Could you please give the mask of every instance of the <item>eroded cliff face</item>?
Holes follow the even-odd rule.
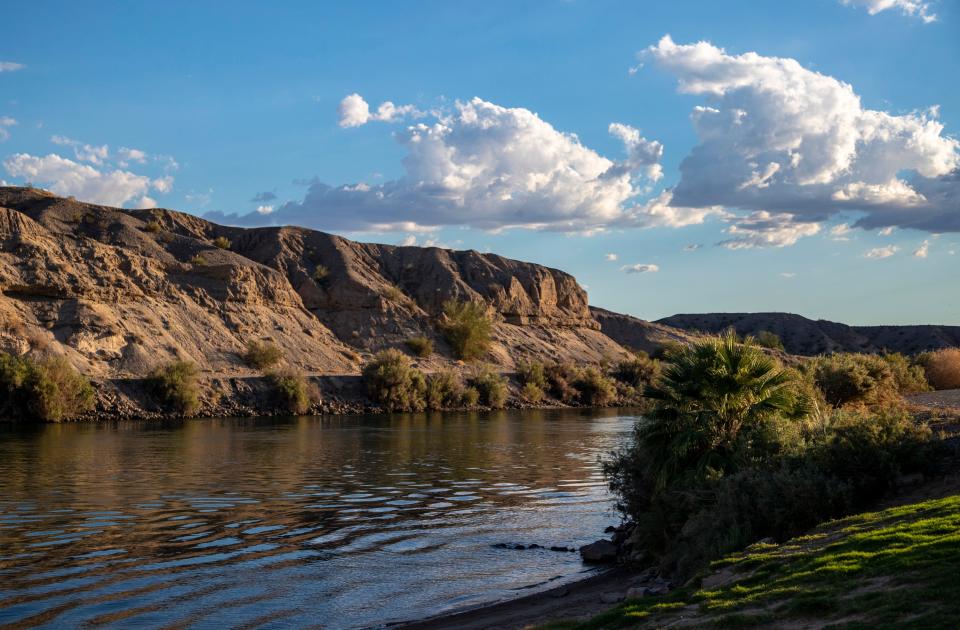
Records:
[[[86,204],[33,189],[0,187],[0,350],[16,352],[42,351],[65,355],[79,369],[95,378],[142,377],[155,366],[178,357],[196,362],[203,372],[218,376],[251,374],[240,358],[248,339],[268,339],[282,348],[288,364],[316,374],[355,374],[368,354],[420,334],[434,338],[440,353],[423,363],[427,369],[452,362],[437,331],[438,316],[446,299],[483,300],[496,322],[490,361],[509,369],[518,358],[563,359],[594,361],[622,357],[626,350],[602,333],[589,310],[585,293],[572,276],[557,270],[472,251],[365,244],[316,231],[293,227],[246,229],[217,225],[191,215],[165,210],[126,210]],[[214,245],[220,236],[230,243],[227,249]]]

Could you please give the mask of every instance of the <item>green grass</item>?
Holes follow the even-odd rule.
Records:
[[[960,624],[960,495],[853,516],[821,526],[809,534],[778,545],[758,544],[713,563],[710,570],[732,573],[730,582],[708,589],[687,587],[663,596],[631,600],[584,623],[554,623],[547,628],[586,629],[634,627],[654,628],[677,622],[682,615],[681,627],[729,628],[778,627],[789,621],[839,628],[957,628]]]

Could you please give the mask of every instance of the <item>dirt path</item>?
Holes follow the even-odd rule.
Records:
[[[944,390],[914,394],[906,396],[907,400],[915,404],[940,409],[947,409],[960,411],[960,389],[955,389],[951,390]]]

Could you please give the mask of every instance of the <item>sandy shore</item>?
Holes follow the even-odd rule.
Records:
[[[559,620],[586,620],[616,604],[616,598],[622,598],[628,588],[641,585],[642,577],[638,571],[621,568],[614,568],[577,581],[522,597],[492,604],[449,613],[422,620],[397,624],[390,627],[406,630],[447,630],[518,629]]]

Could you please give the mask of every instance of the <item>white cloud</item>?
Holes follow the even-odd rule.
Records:
[[[605,255],[605,260],[610,261],[617,261],[618,259],[618,255],[613,253],[609,253]]]
[[[850,225],[846,223],[842,223],[832,227],[830,231],[830,236],[833,241],[849,241],[850,239],[849,235],[851,231]]]
[[[864,211],[856,227],[906,226],[933,231],[960,231],[960,214],[955,209],[960,190],[960,141],[944,134],[936,109],[899,115],[864,108],[850,84],[807,69],[793,59],[762,56],[752,52],[735,56],[707,42],[679,46],[668,35],[641,55],[678,78],[680,92],[702,96],[705,103],[694,108],[691,118],[700,142],[680,164],[681,180],[673,190],[670,205],[691,208],[717,207],[791,214],[799,221],[818,221],[842,211]]]
[[[898,9],[905,15],[917,17],[926,23],[931,23],[937,20],[937,16],[932,11],[932,3],[920,0],[840,0],[844,5],[865,8],[870,15],[875,15],[889,9]]]
[[[54,135],[49,139],[55,144],[62,146],[71,146],[77,159],[99,165],[109,158],[109,149],[108,145],[102,145],[98,146],[87,144],[81,142],[62,135]]]
[[[785,279],[790,279],[795,278],[797,274],[793,272],[780,272],[779,276]]]
[[[147,162],[147,154],[142,150],[124,147],[121,147],[117,152],[117,157],[121,160],[119,164],[122,166],[126,166],[132,162],[143,164]]]
[[[927,258],[929,253],[930,240],[924,240],[921,244],[913,253],[913,257],[923,258]]]
[[[23,64],[13,62],[5,61],[0,61],[0,72],[11,72],[19,70],[25,67]]]
[[[637,264],[629,265],[625,265],[620,268],[620,270],[628,274],[633,274],[654,273],[659,271],[659,266],[655,264],[641,264]]]
[[[401,240],[399,244],[401,246],[415,246],[417,242],[417,237],[411,233]]]
[[[730,249],[747,249],[759,247],[782,247],[794,245],[800,238],[817,234],[821,228],[820,224],[812,222],[797,222],[794,216],[788,213],[773,214],[765,211],[756,211],[744,217],[734,216],[725,218],[731,225],[723,231],[732,237],[717,244]]]
[[[172,189],[174,181],[173,177],[168,175],[152,180],[151,185],[154,189],[161,193],[168,193]]]
[[[881,236],[888,236],[892,235],[895,230],[894,226],[889,226],[879,230],[878,235]]]
[[[9,131],[5,128],[8,127],[13,126],[18,124],[16,120],[11,117],[7,116],[0,116],[0,142],[6,141],[10,136]]]
[[[141,209],[149,209],[157,207],[157,203],[156,200],[146,195],[144,195],[136,202],[135,207]]]
[[[888,258],[896,254],[900,250],[899,246],[893,245],[888,245],[890,246],[879,247],[868,250],[863,255],[865,258],[880,259]]]
[[[627,151],[628,159],[621,164],[621,168],[630,171],[642,172],[652,183],[662,179],[662,168],[660,163],[663,153],[663,145],[657,141],[651,141],[641,136],[639,130],[631,126],[619,123],[611,123],[608,128],[609,133],[623,142]]]
[[[339,117],[338,126],[345,128],[361,126],[371,121],[394,122],[409,117],[421,117],[425,114],[419,111],[412,105],[404,105],[398,106],[390,101],[383,102],[375,112],[371,113],[368,103],[358,93],[353,93],[344,98],[338,108]]]
[[[134,198],[141,198],[137,203],[141,205],[154,201],[145,195],[151,188],[159,190],[156,180],[152,181],[149,177],[122,170],[99,170],[87,164],[81,164],[55,154],[49,154],[42,157],[21,153],[8,157],[3,163],[9,175],[47,186],[55,193],[65,196],[73,196],[84,201],[114,206],[121,206]]]
[[[263,215],[268,215],[274,212],[274,206],[270,205],[259,205],[255,210],[258,214]]]
[[[423,231],[446,225],[464,225],[491,231],[514,227],[590,234],[614,226],[684,225],[701,222],[717,209],[667,207],[668,194],[641,205],[633,201],[641,192],[639,177],[660,175],[652,161],[660,153],[659,143],[650,143],[625,126],[616,127],[615,133],[626,139],[628,158],[619,163],[583,145],[575,135],[557,130],[533,112],[522,108],[507,108],[477,98],[455,104],[451,112],[438,113],[434,122],[413,124],[394,135],[407,152],[403,160],[405,176],[380,184],[357,184],[334,187],[313,181],[303,201],[284,203],[271,217],[271,221],[346,231]],[[352,94],[341,107],[341,119],[351,125],[365,118],[362,107]],[[261,223],[263,218],[252,214],[242,216],[211,213],[209,218],[236,223]]]

